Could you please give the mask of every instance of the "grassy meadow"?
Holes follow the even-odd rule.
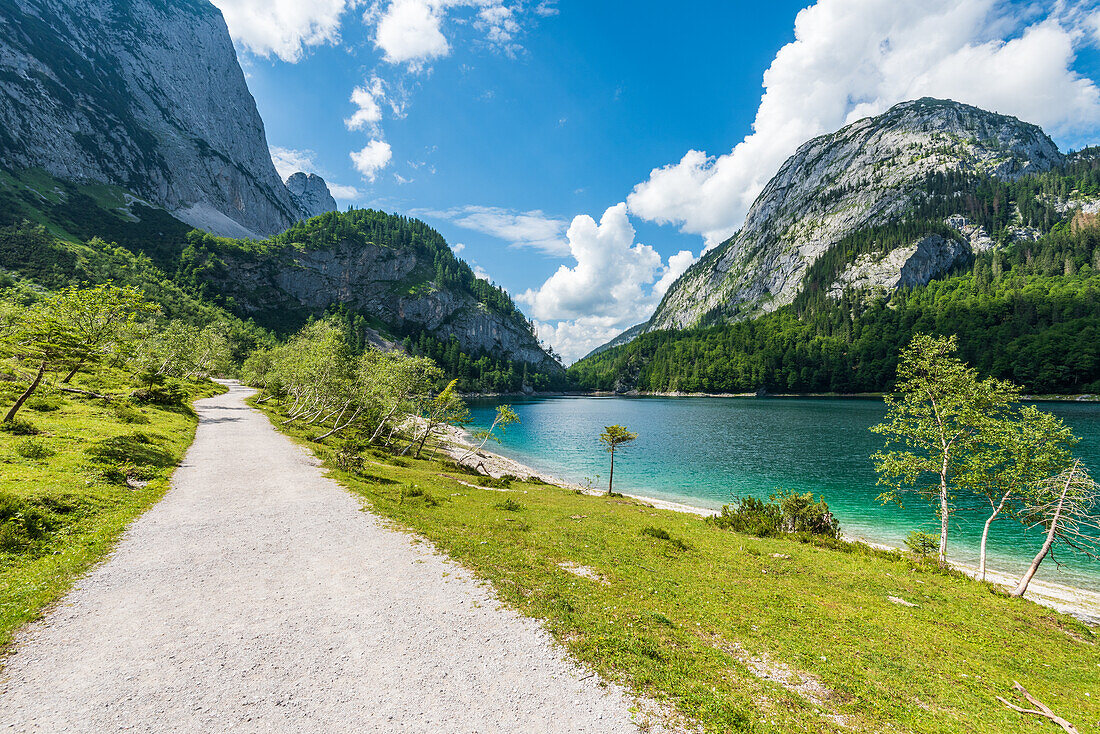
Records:
[[[364,507],[423,537],[493,585],[503,602],[539,620],[574,656],[600,673],[664,704],[675,719],[704,731],[801,732],[1038,732],[1057,729],[1048,722],[1008,710],[995,696],[1010,698],[1014,680],[1084,732],[1100,726],[1100,637],[1095,629],[1026,600],[1008,598],[989,586],[904,556],[855,545],[820,546],[793,539],[762,539],[722,530],[696,516],[660,510],[629,498],[592,496],[536,482],[496,481],[497,487],[470,486],[486,482],[446,460],[396,458],[383,451],[369,451],[360,458],[339,455],[333,447],[311,443],[337,479],[364,500]],[[310,438],[304,431],[284,426],[299,441]]]
[[[103,400],[43,387],[24,407],[13,426],[0,433],[0,650],[10,642],[15,629],[36,618],[71,586],[73,581],[106,555],[126,525],[165,494],[172,473],[192,439],[198,419],[189,405],[192,400],[219,393],[225,389],[210,381],[175,380],[139,399]],[[127,375],[111,369],[76,377],[72,387],[108,395],[129,394]],[[20,388],[13,383],[0,383],[0,405],[9,406]]]

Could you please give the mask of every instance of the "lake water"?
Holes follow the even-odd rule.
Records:
[[[605,425],[622,424],[639,434],[639,439],[616,455],[615,490],[715,509],[745,494],[764,498],[777,488],[822,493],[848,535],[901,547],[909,531],[919,529],[938,534],[939,523],[931,506],[916,498],[903,509],[875,501],[880,491],[869,455],[882,446],[882,437],[867,430],[885,415],[882,400],[824,399],[558,397],[470,402],[475,427],[488,425],[498,402],[511,403],[522,423],[509,427],[500,445],[485,447],[570,481],[606,486],[608,458],[595,438]],[[1025,568],[1042,542],[1042,530],[1028,532],[1012,520],[995,521],[989,543],[990,568],[1017,573]],[[1100,405],[1092,403],[1043,403],[1041,407],[1061,417],[1083,439],[1075,451],[1096,474],[1100,474]],[[1038,578],[1100,591],[1100,564],[1077,556],[1060,555],[1060,569],[1047,557]],[[951,558],[976,565],[981,529],[987,514],[974,510],[960,512],[950,526],[949,551]]]

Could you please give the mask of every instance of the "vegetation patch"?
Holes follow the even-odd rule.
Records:
[[[969,732],[1035,732],[1035,724],[999,703],[994,696],[1011,696],[1014,681],[1081,728],[1100,720],[1100,698],[1083,695],[1100,688],[1096,630],[1030,602],[989,593],[988,586],[912,558],[801,531],[760,538],[718,527],[702,518],[653,508],[628,498],[582,495],[551,485],[512,479],[512,488],[524,492],[521,512],[502,511],[500,493],[462,482],[454,465],[425,451],[419,459],[406,455],[397,466],[378,452],[367,477],[335,468],[335,446],[309,443],[343,482],[375,511],[417,533],[491,583],[502,600],[543,624],[575,657],[602,675],[670,706],[705,732],[956,732],[962,721]],[[432,505],[407,495],[403,487],[448,500]],[[303,441],[308,431],[292,422],[282,429]],[[277,425],[285,419],[268,403],[263,404]],[[691,552],[670,549],[670,539],[681,540]],[[919,606],[905,608],[890,600],[891,595]],[[646,529],[667,532],[668,541]],[[378,483],[380,475],[397,484]]]

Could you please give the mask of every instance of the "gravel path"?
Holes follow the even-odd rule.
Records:
[[[564,657],[537,623],[503,607],[468,572],[363,510],[355,498],[323,475],[313,456],[273,429],[265,417],[242,403],[250,391],[234,384],[228,394],[198,402],[201,425],[166,498],[131,525],[111,557],[87,576],[46,618],[22,633],[0,676],[0,731],[95,732],[126,730],[146,732],[634,732],[629,699],[620,689],[603,687]]]

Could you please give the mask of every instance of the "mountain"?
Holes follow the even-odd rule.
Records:
[[[860,120],[832,134],[807,141],[780,169],[753,204],[740,231],[690,268],[669,289],[645,330],[685,328],[766,313],[793,302],[811,265],[848,235],[899,220],[928,196],[926,183],[931,175],[986,176],[1009,181],[1062,164],[1063,156],[1039,127],[960,103],[927,98],[899,104],[880,116]],[[856,270],[842,277],[850,283],[866,279],[884,284],[905,269],[904,285],[924,284],[963,259],[970,249],[955,237],[904,244],[909,253],[883,253],[873,262],[851,263]]]
[[[531,325],[504,290],[476,277],[466,263],[456,258],[442,236],[421,221],[371,210],[328,213],[297,224],[282,233],[263,241],[225,239],[195,232],[188,236],[189,244],[180,256],[179,276],[241,316],[283,333],[299,326],[309,318],[335,312],[346,315],[361,338],[374,342],[418,341],[422,335],[438,343],[456,345],[453,357],[457,367],[461,353],[472,363],[483,356],[503,362],[529,364],[531,371],[559,375],[563,368],[542,348]]]
[[[311,173],[296,172],[286,179],[285,184],[299,210],[306,219],[336,210],[336,203],[323,178]]]
[[[1064,156],[1040,129],[1018,120],[949,101],[924,99],[906,103],[805,144],[787,161],[754,204],[741,231],[701,259],[673,285],[651,319],[569,368],[577,387],[632,392],[875,392],[889,389],[895,373],[897,352],[918,332],[958,335],[961,355],[984,374],[1014,380],[1033,393],[1100,393],[1100,156],[1095,148]]]
[[[12,172],[40,168],[60,180],[80,184],[111,184],[195,227],[225,235],[254,238],[280,232],[298,220],[335,208],[335,202],[319,193],[324,181],[313,176],[297,195],[281,181],[271,161],[263,124],[245,81],[221,13],[206,0],[8,0],[0,5],[0,167]]]

